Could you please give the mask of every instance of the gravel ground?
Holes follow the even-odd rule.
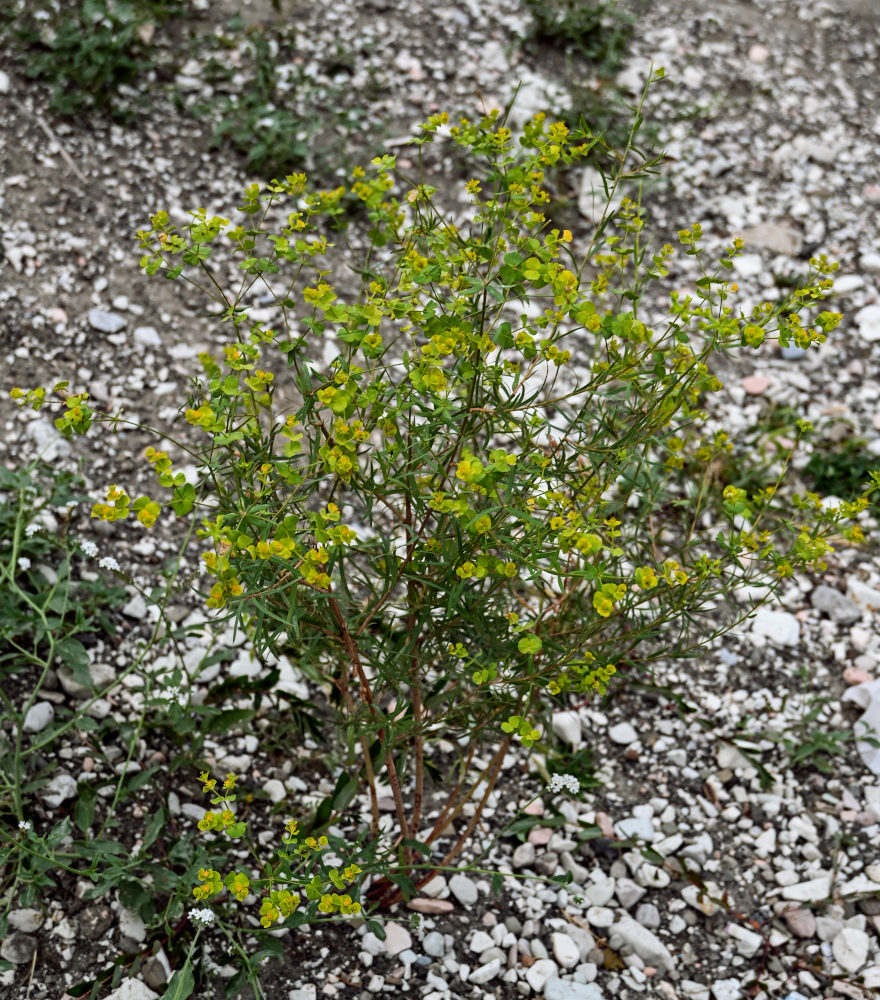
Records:
[[[386,942],[357,927],[328,926],[287,935],[284,957],[266,966],[264,988],[270,1000],[393,995],[400,991],[428,999],[539,996],[547,1000],[800,998],[869,997],[880,984],[880,767],[848,741],[825,773],[818,751],[797,759],[816,731],[848,732],[874,697],[880,650],[880,563],[874,546],[838,551],[823,581],[798,578],[785,589],[779,608],[765,609],[697,660],[658,669],[650,690],[630,683],[608,701],[557,714],[553,728],[560,747],[593,749],[599,783],[575,800],[547,792],[526,755],[512,756],[472,848],[481,868],[545,876],[571,872],[569,887],[507,877],[495,896],[487,874],[438,877],[388,924]],[[735,265],[745,311],[821,252],[840,262],[835,305],[847,318],[820,349],[804,354],[767,345],[744,362],[725,359],[721,373],[727,388],[713,415],[735,438],[762,424],[772,406],[789,406],[824,430],[827,448],[858,438],[880,455],[880,177],[878,173],[880,10],[872,0],[656,0],[638,9],[637,31],[617,83],[636,95],[653,61],[671,80],[650,93],[645,114],[672,158],[645,197],[658,241],[699,220],[710,251],[743,234],[747,250]],[[199,300],[140,275],[130,236],[160,206],[177,216],[200,204],[221,214],[249,179],[234,158],[207,151],[208,133],[162,98],[130,128],[47,117],[44,92],[10,72],[0,72],[1,174],[0,340],[4,389],[63,380],[134,419],[170,421],[201,350],[224,343],[224,332],[201,317]],[[552,51],[523,48],[527,18],[515,0],[400,6],[386,0],[341,0],[331,7],[296,7],[316,81],[321,81],[337,44],[357,54],[349,90],[372,86],[367,133],[393,140],[436,109],[470,113],[506,100],[520,81],[520,108],[538,107],[557,92],[561,68]],[[0,976],[3,997],[54,998],[120,953],[146,947],[144,925],[113,896],[88,903],[72,881],[53,895],[45,913],[16,908],[0,952],[14,967]],[[273,802],[301,802],[333,788],[332,774],[302,777],[289,761],[267,752],[263,732],[207,742],[218,770],[236,769]],[[145,538],[124,524],[101,530],[83,517],[80,530],[147,588],[177,540],[170,531]],[[73,463],[78,449],[57,438],[50,419],[0,400],[0,461],[11,466],[45,447],[57,463]],[[95,488],[142,477],[144,435],[128,431],[90,451],[87,477]],[[122,645],[95,649],[93,668],[124,665],[150,624],[150,611],[135,598],[123,609]],[[202,810],[198,788],[165,771],[156,779],[175,824],[191,828]],[[165,975],[155,961],[110,995],[116,1000],[154,998]],[[96,765],[85,746],[59,750],[60,773],[78,780]],[[38,823],[70,811],[66,784],[42,794]],[[144,693],[125,685],[107,707],[122,718],[140,710]],[[243,677],[261,669],[229,633],[235,657],[222,668]],[[310,696],[294,669],[286,664],[281,682],[291,694]],[[695,276],[683,260],[668,279],[672,288],[686,288]],[[524,808],[530,818],[517,838],[497,836]],[[136,759],[162,762],[169,752],[158,737]],[[195,101],[201,87],[197,64],[179,75]],[[63,681],[45,696],[51,705],[76,696]],[[589,234],[590,199],[581,196],[580,239]],[[174,612],[186,623],[198,610],[182,597]],[[242,8],[255,22],[269,14],[255,3]],[[142,825],[135,804],[125,822]]]

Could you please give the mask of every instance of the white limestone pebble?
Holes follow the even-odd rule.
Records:
[[[45,729],[53,720],[55,716],[55,708],[51,702],[41,701],[34,704],[27,712],[22,723],[23,731],[29,733],[38,733]]]
[[[742,988],[739,980],[731,978],[716,981],[711,987],[711,993],[715,1000],[739,1000],[742,996]]]
[[[122,984],[110,994],[108,994],[106,1000],[156,1000],[159,995],[151,989],[140,979],[133,978],[124,980]]]
[[[477,902],[478,896],[478,891],[476,885],[473,880],[461,874],[455,874],[449,881],[449,888],[458,901],[464,906],[471,906]]]
[[[287,790],[284,784],[278,779],[273,778],[267,780],[263,786],[263,790],[269,797],[270,801],[274,804],[279,803],[285,799],[287,795]]]
[[[501,967],[501,961],[496,957],[487,963],[473,970],[469,975],[467,981],[473,984],[481,985],[486,983],[496,977]]]
[[[531,966],[526,970],[526,980],[535,993],[541,993],[549,979],[557,974],[559,968],[554,961],[549,959],[539,959]]]
[[[77,783],[68,773],[60,772],[52,778],[42,790],[43,803],[50,808],[58,808],[63,802],[77,795]]]
[[[580,961],[580,950],[573,940],[566,934],[562,932],[556,932],[551,935],[551,943],[554,957],[559,964],[565,969],[570,969],[575,967]]]
[[[784,887],[781,894],[784,899],[800,902],[818,902],[826,898],[830,893],[832,876],[828,873],[816,878]]]
[[[880,340],[880,306],[876,305],[868,305],[859,310],[854,317],[860,335],[862,339],[870,343]]]
[[[629,945],[636,954],[648,965],[660,967],[669,972],[674,971],[676,962],[674,958],[664,943],[652,932],[638,923],[627,914],[611,926],[611,935],[620,938],[623,944]]]
[[[777,645],[786,646],[793,646],[798,643],[800,636],[800,624],[796,617],[788,612],[762,608],[757,612],[752,625],[752,634],[766,639]]]
[[[611,727],[608,732],[609,738],[615,743],[626,746],[630,745],[638,740],[638,735],[635,729],[629,722],[623,721]]]
[[[573,749],[579,748],[583,740],[581,719],[577,711],[562,711],[554,714],[552,720],[552,730],[555,735]]]
[[[601,989],[594,983],[584,983],[568,981],[553,977],[547,981],[544,990],[544,1000],[604,1000],[604,995]]]
[[[855,973],[865,965],[868,955],[870,940],[865,931],[852,927],[845,927],[832,939],[832,954],[842,969],[849,973]]]

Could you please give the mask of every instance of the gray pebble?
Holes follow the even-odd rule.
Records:
[[[445,953],[445,941],[443,935],[436,931],[432,931],[427,934],[422,942],[422,948],[427,955],[438,958],[442,957]]]
[[[19,931],[15,931],[6,936],[0,944],[0,957],[15,965],[25,964],[31,961],[37,946],[35,939]]]
[[[101,332],[109,334],[113,334],[117,333],[125,327],[127,322],[125,318],[117,314],[108,312],[98,309],[91,309],[88,314],[88,322],[92,328]]]
[[[852,624],[860,620],[862,613],[856,604],[844,594],[832,587],[825,585],[819,585],[811,592],[811,603],[813,608],[828,615],[833,621],[839,624]]]

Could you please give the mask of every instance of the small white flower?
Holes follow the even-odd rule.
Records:
[[[99,567],[106,570],[120,571],[120,566],[117,560],[113,557],[109,556],[104,556],[99,562]]]
[[[573,795],[577,794],[580,789],[579,779],[575,776],[570,774],[555,774],[551,776],[548,788],[552,792],[559,792],[564,790]]]
[[[88,557],[94,557],[98,551],[97,545],[93,542],[89,540],[82,540],[80,543],[81,552]]]
[[[20,570],[24,571],[30,568],[31,564],[31,560],[27,557],[23,556],[19,558],[17,564]]]
[[[18,824],[18,829],[23,832],[27,832],[31,829],[31,825],[30,821],[25,820],[21,820]]]
[[[31,522],[25,529],[25,533],[28,538],[32,537],[36,533],[40,530],[42,526],[35,522]]]
[[[190,918],[203,926],[207,926],[214,923],[215,919],[215,914],[211,909],[206,907],[190,911]]]

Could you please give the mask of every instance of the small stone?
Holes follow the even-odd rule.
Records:
[[[412,947],[412,939],[410,933],[405,927],[398,923],[394,922],[389,922],[384,925],[386,936],[384,943],[384,949],[387,954],[392,955],[397,955],[401,952]]]
[[[14,931],[5,937],[0,945],[0,957],[15,965],[25,964],[31,961],[37,946],[36,939],[19,931]]]
[[[634,727],[628,722],[621,722],[609,728],[608,733],[609,738],[615,743],[626,746],[630,745],[638,740],[638,735]]]
[[[766,391],[771,385],[771,381],[767,377],[758,375],[746,376],[741,380],[741,384],[746,393],[750,395],[760,395]]]
[[[788,900],[815,903],[826,899],[830,893],[832,879],[831,875],[823,875],[808,881],[798,883],[782,888],[782,897]]]
[[[558,968],[555,962],[549,959],[539,959],[526,970],[526,980],[535,993],[541,993],[549,979],[557,974]]]
[[[589,874],[588,869],[576,862],[572,854],[568,850],[561,853],[561,859],[563,868],[566,872],[571,874],[573,882],[577,885],[584,885]]]
[[[742,237],[748,246],[769,250],[773,253],[790,256],[795,256],[799,252],[802,242],[801,235],[789,226],[779,223],[766,222],[757,225],[743,232]]]
[[[589,923],[593,926],[602,929],[610,927],[614,922],[614,911],[607,907],[591,906],[587,910],[585,915]]]
[[[93,691],[97,691],[107,687],[115,682],[118,673],[112,665],[100,662],[93,662],[88,665],[88,672],[92,682],[92,688],[85,687],[75,680],[71,668],[66,665],[61,665],[57,671],[58,680],[63,690],[72,697],[79,699],[84,699],[90,697]]]
[[[288,996],[288,1000],[316,1000],[317,994],[317,985],[308,982],[301,987],[289,991]]]
[[[832,952],[836,961],[847,973],[855,973],[865,965],[869,953],[870,940],[867,934],[862,930],[850,927],[845,927],[832,939]]]
[[[43,803],[50,808],[58,808],[67,800],[76,796],[77,792],[77,782],[68,774],[61,772],[53,777],[42,790]]]
[[[421,892],[426,896],[433,898],[447,898],[449,894],[449,890],[444,875],[435,876],[421,888]]]
[[[263,790],[273,804],[277,804],[284,800],[287,796],[288,792],[284,784],[278,779],[272,778],[264,782],[263,786]]]
[[[800,347],[796,345],[788,345],[780,348],[780,353],[783,359],[797,361],[801,359],[808,354],[808,349]]]
[[[10,927],[25,934],[31,934],[38,930],[43,923],[44,917],[40,911],[32,908],[22,908],[11,911],[8,916],[8,922]]]
[[[728,935],[735,940],[737,952],[744,957],[750,957],[754,955],[763,947],[764,941],[761,935],[747,929],[738,924],[730,923],[726,929]]]
[[[530,866],[534,863],[536,854],[534,845],[527,840],[526,842],[519,844],[513,853],[512,862],[514,869],[520,869],[525,868]]]
[[[155,992],[140,979],[131,978],[123,981],[121,985],[110,994],[107,995],[106,1000],[157,1000],[159,995]]]
[[[411,900],[407,903],[407,908],[414,911],[426,914],[440,914],[453,912],[455,908],[453,904],[448,900],[444,900],[419,897]]]
[[[552,718],[552,731],[559,739],[566,743],[573,749],[580,747],[583,739],[581,718],[576,711],[565,711],[555,713]]]
[[[764,269],[763,262],[759,254],[743,254],[732,261],[734,269],[740,277],[745,278],[755,277],[760,274]]]
[[[624,840],[632,839],[639,841],[653,842],[657,837],[650,816],[637,815],[620,819],[616,825],[617,834]]]
[[[118,923],[120,935],[133,941],[139,943],[145,941],[147,932],[145,922],[138,913],[121,906],[118,915]]]
[[[870,343],[880,340],[880,305],[868,305],[859,310],[856,314],[854,318],[859,330],[859,333],[862,339]]]
[[[757,43],[749,47],[748,57],[751,62],[759,65],[765,63],[770,56],[770,50],[764,45]]]
[[[161,339],[156,329],[151,326],[137,327],[133,333],[133,338],[136,343],[143,347],[152,348],[161,346]]]
[[[661,922],[660,914],[658,908],[652,903],[641,903],[638,907],[635,913],[635,920],[641,925],[649,929],[655,929],[659,927]]]
[[[122,613],[131,618],[138,620],[143,620],[147,615],[147,606],[144,598],[140,593],[135,593],[121,609]]]
[[[478,930],[473,935],[469,944],[469,949],[477,954],[481,953],[494,946],[495,942],[491,936],[482,930]]]
[[[604,995],[601,989],[594,983],[583,983],[568,981],[554,977],[548,980],[544,988],[544,1000],[604,1000]]]
[[[0,94],[5,94],[9,92],[11,84],[9,75],[4,71],[0,70]]]
[[[626,915],[612,925],[611,930],[612,935],[616,935],[636,953],[645,963],[660,967],[666,971],[671,972],[675,970],[675,960],[664,943],[652,932],[638,923],[631,917]]]
[[[739,980],[729,979],[719,980],[712,984],[711,989],[712,996],[717,1000],[739,1000],[742,996],[742,989]]]
[[[33,733],[38,733],[45,729],[53,720],[55,716],[55,708],[51,702],[41,701],[32,705],[25,715],[22,725],[24,732]]]
[[[425,937],[422,943],[422,948],[426,955],[438,958],[442,957],[446,951],[444,935],[436,931],[431,931]]]
[[[573,940],[567,934],[560,932],[556,932],[551,935],[551,944],[554,957],[561,967],[565,969],[572,969],[580,962],[580,950]]]
[[[610,840],[614,838],[614,828],[612,819],[608,814],[602,811],[596,811],[594,821],[601,831],[603,838]]]
[[[552,829],[548,827],[535,827],[529,833],[528,838],[528,842],[535,846],[546,846],[552,837],[553,833]],[[541,859],[539,858],[535,865],[541,865]],[[542,872],[542,874],[553,874],[553,872]]]
[[[481,966],[473,970],[469,975],[467,981],[474,984],[481,985],[486,983],[496,977],[501,968],[501,961],[497,958],[493,958],[492,960]]]
[[[848,685],[853,686],[864,683],[869,683],[873,681],[873,675],[865,671],[855,667],[846,667],[843,672],[843,679]]]
[[[785,646],[796,646],[800,637],[800,624],[795,616],[787,612],[762,608],[756,613],[752,627],[752,634],[763,637],[778,645]]]
[[[814,914],[809,910],[801,908],[787,910],[784,914],[784,920],[790,931],[797,937],[806,939],[811,938],[816,935],[816,919]]]
[[[755,839],[754,848],[755,854],[761,858],[765,858],[772,854],[775,850],[777,837],[775,828],[770,828],[764,831]]]
[[[160,947],[157,953],[146,961],[141,968],[141,974],[146,985],[152,989],[162,991],[164,987],[172,978],[173,972],[164,950]]]
[[[461,874],[455,874],[449,881],[449,887],[452,893],[463,906],[472,906],[478,901],[478,892],[476,884],[469,878]]]
[[[719,895],[718,887],[713,882],[705,882],[705,891],[696,885],[689,885],[684,887],[681,892],[682,897],[689,906],[707,916],[713,916],[718,910],[718,905],[711,898]]]
[[[591,905],[604,906],[613,898],[616,888],[616,880],[608,876],[597,867],[589,875],[590,882],[585,885],[584,895],[589,901]]]
[[[858,605],[872,611],[880,611],[880,591],[870,587],[858,580],[851,578],[847,580],[847,595]]]
[[[811,594],[811,603],[814,609],[826,614],[834,621],[839,624],[852,624],[860,620],[862,613],[853,601],[836,589],[825,585],[818,585]]]
[[[91,309],[88,314],[88,322],[92,328],[101,332],[109,334],[116,334],[126,326],[126,319],[117,314],[111,313],[98,309]]]

